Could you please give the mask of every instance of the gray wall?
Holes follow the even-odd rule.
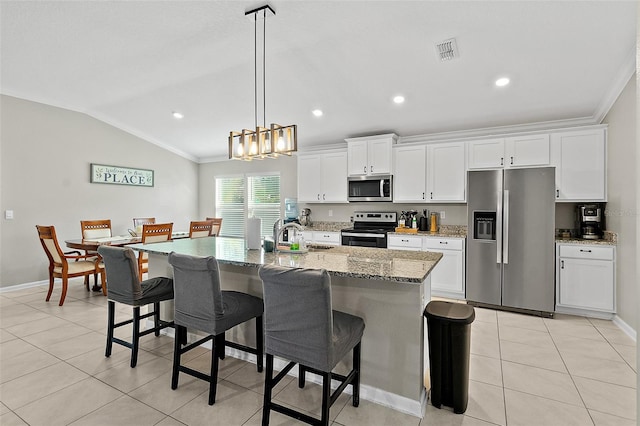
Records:
[[[184,158],[84,114],[2,95],[0,101],[0,211],[0,287],[39,281],[48,279],[48,262],[37,236],[35,225],[54,225],[61,245],[65,239],[80,238],[80,220],[111,219],[114,235],[123,235],[132,225],[132,217],[154,216],[159,221],[174,222],[174,229],[186,230],[190,221],[197,216],[198,176],[198,164]],[[149,188],[89,183],[89,163],[96,163],[155,170],[155,187]],[[4,218],[4,210],[13,210],[15,217],[12,221]]]
[[[636,140],[636,80],[635,75],[628,83],[602,122],[608,123],[608,165],[607,169],[608,201],[605,212],[607,229],[618,233],[616,278],[617,312],[619,317],[631,327],[636,327],[638,303],[636,264],[638,260],[637,241],[637,230],[639,214],[637,206],[637,190],[638,170],[636,166],[637,149]]]

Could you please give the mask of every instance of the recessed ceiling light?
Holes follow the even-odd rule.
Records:
[[[393,98],[394,103],[399,104],[404,103],[405,99],[404,96],[398,95]]]
[[[181,119],[185,116],[181,113],[176,111],[173,111],[172,114],[175,119]]]
[[[323,111],[319,109],[316,109],[312,111],[313,115],[317,117],[319,117],[323,115]]]
[[[503,87],[509,84],[510,83],[510,79],[505,77],[503,77],[496,80],[495,85],[499,87]]]

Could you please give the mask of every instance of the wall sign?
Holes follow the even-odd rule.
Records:
[[[154,170],[138,169],[116,166],[104,165],[91,163],[90,168],[90,183],[101,183],[123,185],[141,186],[150,187],[154,187]]]

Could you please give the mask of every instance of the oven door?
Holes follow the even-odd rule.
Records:
[[[382,233],[352,232],[354,231],[342,231],[342,246],[357,246],[366,247],[387,248],[387,238],[386,234]]]

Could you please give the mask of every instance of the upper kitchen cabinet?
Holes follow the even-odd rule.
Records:
[[[539,134],[479,140],[469,142],[468,151],[468,162],[470,170],[481,169],[528,167],[546,166],[550,164],[550,141],[549,134]]]
[[[347,203],[347,152],[343,151],[298,156],[298,201],[310,203]]]
[[[427,201],[434,202],[466,202],[466,190],[465,143],[441,143],[437,144],[427,145]]]
[[[394,185],[393,202],[426,202],[426,179],[427,175],[426,162],[426,145],[417,145],[415,146],[397,146],[393,148],[394,158]]]
[[[465,143],[436,143],[438,144],[403,146],[394,146],[394,196],[393,201],[398,203],[409,202],[465,202],[466,171],[465,166]]]
[[[469,142],[468,147],[468,167],[470,170],[477,169],[492,169],[504,167],[504,152],[505,142],[504,138],[493,139],[477,140]]]
[[[552,164],[556,166],[556,200],[561,202],[606,201],[606,129],[601,127],[591,129],[551,133],[551,156]]]
[[[539,134],[534,135],[510,137],[505,138],[505,157],[504,162],[506,168],[517,167],[525,167],[548,166],[550,163],[550,139],[549,134]]]
[[[348,150],[348,176],[381,175],[392,174],[392,147],[397,140],[397,135],[393,134],[387,134],[383,135],[346,139]]]

